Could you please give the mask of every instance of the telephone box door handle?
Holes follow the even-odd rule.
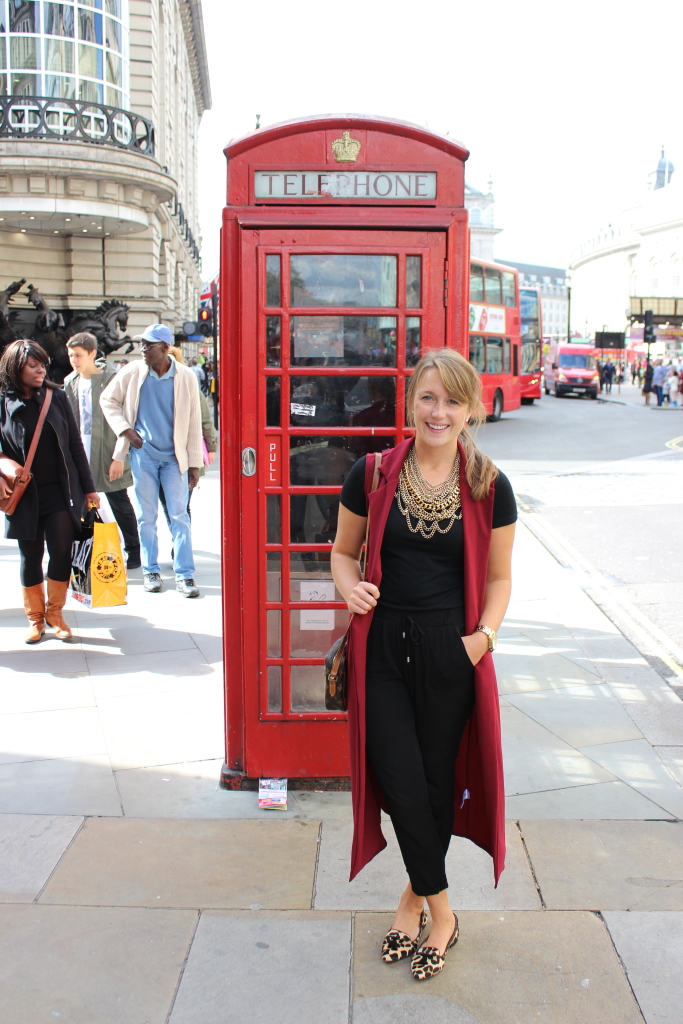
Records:
[[[242,463],[242,469],[243,475],[250,477],[256,474],[256,452],[254,448],[250,447],[245,447],[242,451],[241,455]]]

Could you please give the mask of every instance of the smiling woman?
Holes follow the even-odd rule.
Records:
[[[469,426],[484,419],[480,379],[472,365],[452,350],[436,349],[419,361],[409,387],[407,412],[416,434],[382,456],[379,485],[368,500],[371,465],[359,458],[343,484],[331,567],[335,582],[354,617],[349,638],[349,715],[355,832],[352,877],[385,845],[380,831],[379,804],[368,778],[370,769],[390,815],[410,880],[383,946],[382,959],[388,964],[412,955],[412,976],[421,981],[441,971],[447,950],[458,940],[458,922],[449,905],[444,861],[452,833],[471,837],[493,854],[496,879],[503,867],[503,792],[499,721],[494,671],[491,656],[510,595],[510,567],[516,509],[510,483],[476,445]],[[370,511],[367,582],[361,580],[359,559]],[[433,917],[428,946],[417,949],[426,920],[425,900]],[[477,794],[476,806],[461,814],[471,790]]]

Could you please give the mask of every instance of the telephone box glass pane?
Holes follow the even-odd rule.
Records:
[[[274,609],[268,609],[267,614],[267,651],[268,657],[281,658],[281,611]]]
[[[496,338],[488,337],[487,342],[487,373],[501,373],[503,365],[503,347],[501,338]]]
[[[325,690],[324,665],[291,665],[290,670],[290,706],[292,712],[322,712],[326,711],[324,698]]]
[[[470,335],[469,340],[469,360],[475,369],[480,373],[484,373],[486,368],[485,357],[485,341],[483,336]]]
[[[406,308],[417,308],[421,307],[421,264],[422,260],[421,256],[406,256]]]
[[[326,255],[291,255],[290,260],[290,306],[295,307],[321,307],[325,306],[378,308],[397,306],[396,295],[397,257],[390,255]]]
[[[281,366],[281,318],[278,316],[268,316],[266,319],[266,366]]]
[[[266,256],[266,306],[271,307],[275,306],[279,307],[281,303],[281,258],[278,254],[271,254]]]
[[[292,316],[290,322],[291,348],[291,362],[293,366],[396,366],[396,317],[346,316],[323,316]]]
[[[279,494],[268,494],[266,497],[267,519],[267,543],[276,544],[281,543],[281,500]]]
[[[336,536],[340,498],[337,494],[321,493],[323,494],[298,494],[290,496],[290,535],[291,543],[301,544],[305,543],[332,544]]]
[[[273,713],[282,713],[282,671],[281,666],[268,666],[268,712]]]
[[[291,378],[290,405],[290,425],[301,427],[361,426],[380,427],[393,427],[395,423],[395,404],[396,382],[394,377],[365,376],[359,377],[301,376]]]
[[[510,371],[510,339],[504,339],[503,346],[503,371],[507,373]]]
[[[349,615],[348,610],[316,607],[290,610],[290,639],[291,657],[302,658],[324,657],[331,646],[347,630]]]
[[[278,552],[266,552],[266,600],[270,602],[281,602],[281,554]]]
[[[406,367],[415,366],[419,360],[421,347],[421,317],[406,317]]]
[[[369,452],[382,451],[395,445],[395,438],[391,436],[347,436],[332,435],[328,436],[290,436],[290,483],[294,486],[341,486],[356,460]]]
[[[266,377],[266,425],[270,427],[280,427],[281,423],[281,404],[280,400],[281,388],[281,378],[277,376]]]
[[[516,303],[515,277],[513,273],[503,271],[502,274],[503,298],[505,306],[510,307],[515,307]]]
[[[470,302],[484,302],[483,274],[483,270],[481,266],[472,264],[470,268]]]
[[[486,302],[490,304],[502,305],[501,276],[499,270],[487,267],[485,271]]]
[[[316,551],[290,552],[290,600],[294,602],[309,601],[313,602],[344,601],[333,581],[330,569],[330,551]]]

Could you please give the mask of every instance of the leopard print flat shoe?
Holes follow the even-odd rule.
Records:
[[[426,980],[441,972],[445,964],[446,954],[456,943],[459,937],[459,927],[457,917],[454,913],[455,925],[454,930],[443,954],[437,947],[423,946],[414,954],[411,965],[412,974],[415,980]]]
[[[423,911],[421,915],[418,934],[414,940],[406,933],[393,929],[386,934],[382,946],[382,960],[386,963],[394,963],[405,959],[414,954],[418,946],[421,935],[427,923],[427,914]]]

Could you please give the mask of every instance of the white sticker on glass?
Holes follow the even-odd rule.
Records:
[[[333,630],[335,625],[335,613],[334,609],[300,609],[300,630],[318,631],[327,630]]]
[[[333,580],[310,580],[300,582],[300,601],[320,602],[335,601],[335,588]]]

